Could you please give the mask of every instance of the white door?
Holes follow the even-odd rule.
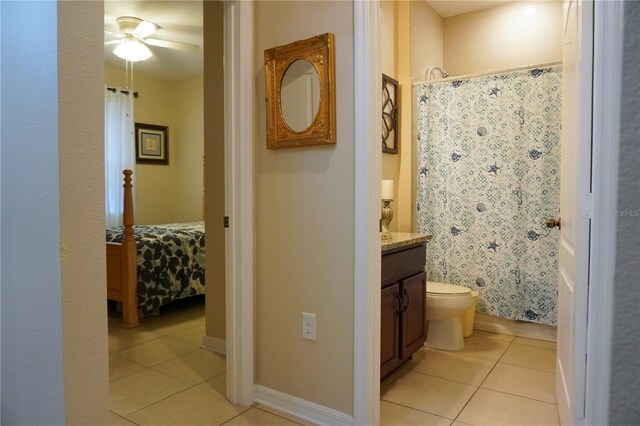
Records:
[[[559,304],[556,388],[556,396],[562,425],[578,424],[584,419],[585,403],[585,386],[589,251],[590,230],[591,156],[592,76],[593,18],[593,5],[591,1],[565,0],[563,18],[564,23],[563,50],[564,73],[563,80],[561,158],[561,220],[559,260]]]

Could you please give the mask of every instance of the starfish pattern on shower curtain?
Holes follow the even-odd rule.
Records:
[[[478,311],[506,318],[555,325],[557,320],[557,283],[559,234],[556,229],[546,229],[546,218],[559,216],[559,184],[561,97],[561,66],[554,66],[460,80],[421,84],[414,87],[414,104],[417,115],[417,219],[419,231],[434,235],[428,247],[427,273],[429,280],[463,285],[479,292]]]

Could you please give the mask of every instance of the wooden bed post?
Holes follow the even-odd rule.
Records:
[[[131,328],[139,326],[138,317],[137,290],[137,251],[136,242],[133,235],[134,214],[133,211],[132,186],[132,176],[133,172],[130,168],[123,171],[124,177],[124,206],[123,215],[124,235],[122,244],[121,267],[123,288],[122,289],[122,299],[123,321],[122,326],[126,328]]]

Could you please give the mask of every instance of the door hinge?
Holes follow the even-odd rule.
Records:
[[[580,204],[580,214],[582,218],[587,219],[591,219],[593,212],[593,204],[592,193],[583,194]]]
[[[223,220],[224,226],[224,228],[229,228],[229,216],[224,216],[224,222]]]

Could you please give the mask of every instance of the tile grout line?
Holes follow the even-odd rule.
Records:
[[[221,426],[228,423],[233,420],[249,411],[251,409],[256,407],[254,405],[250,405],[248,409],[235,415],[232,417],[217,424],[217,426]]]
[[[109,422],[109,424],[113,424],[112,423],[121,419],[123,419],[127,421],[132,423],[137,426],[141,426],[139,424],[132,421],[123,416],[122,416],[117,413],[116,413],[110,409],[109,408],[109,412],[112,413],[118,417],[118,419],[113,420]]]
[[[476,388],[476,389],[469,399],[468,399],[464,405],[455,417],[454,422],[457,421],[460,415],[464,410],[477,393],[479,389],[481,389],[482,384],[483,384],[498,364],[504,355],[506,353],[513,343],[515,339],[508,343],[509,344],[492,367],[480,384]]]
[[[196,349],[185,353],[176,357],[170,358],[159,363],[149,366],[143,364],[137,361],[132,360],[123,356],[119,355],[114,352],[113,355],[149,370],[160,373],[166,376],[174,379],[183,380],[167,374],[157,369],[157,367],[165,363],[176,360],[180,358],[194,353],[202,349],[201,347]],[[138,373],[142,373],[142,370],[138,370],[121,376],[113,379],[110,379],[109,382],[110,383]],[[204,380],[206,381],[214,377],[209,378]]]
[[[507,362],[500,362],[500,364],[518,367],[524,368],[537,371],[551,373],[551,374],[555,374],[555,370],[553,371],[548,370],[539,368],[532,367],[516,364],[511,363]]]
[[[219,374],[201,382],[196,384],[191,384],[186,382],[189,386],[179,391],[167,396],[153,402],[130,413],[125,416],[120,415],[121,417],[125,417],[127,420],[132,421],[126,417],[136,413],[158,403],[172,397],[191,389],[204,383],[208,380],[210,380],[221,375],[222,374],[226,374],[226,371]],[[167,375],[162,373],[160,373],[166,376],[176,380],[184,381]],[[226,401],[226,396],[225,399]]]
[[[191,350],[180,355],[175,356],[154,364],[149,366],[140,363],[140,362],[132,360],[123,356],[119,355],[118,354],[119,357],[131,362],[136,363],[150,369],[154,369],[154,367],[156,367],[167,362],[175,360],[183,356],[185,356],[193,353],[201,349],[202,348],[196,347],[194,348],[196,349]],[[189,346],[193,346],[195,345],[191,345]],[[125,377],[127,376],[122,376]]]
[[[257,405],[253,405],[252,408],[256,408],[255,409],[278,417],[289,421],[299,425],[302,426],[303,426],[303,423],[298,423],[298,422],[285,417],[276,413],[270,412],[269,411],[259,407]]]
[[[171,336],[174,334],[193,329],[200,325],[192,327],[186,328],[166,335],[160,334],[154,331],[146,330],[142,330],[153,334],[157,336],[150,339],[135,343],[123,346],[123,347],[108,351],[110,353],[114,353],[126,349],[141,345],[142,344],[157,340],[164,337],[171,338],[172,340],[176,340],[185,343],[190,344],[190,343],[182,341],[181,340]],[[135,332],[130,333],[136,333]],[[128,329],[123,329],[126,330]]]
[[[108,356],[113,355],[132,363],[143,367],[145,369],[128,374],[122,376],[109,381],[109,388],[116,381],[123,379],[137,373],[141,373],[145,371],[150,371],[161,374],[163,376],[189,385],[181,390],[144,406],[125,415],[122,415],[109,408],[109,411],[122,418],[136,425],[140,425],[127,417],[160,402],[186,391],[207,381],[226,373],[223,372],[195,384],[186,381],[169,375],[161,371],[156,369],[159,365],[196,352],[201,348],[188,342],[183,341],[170,336],[172,335],[190,330],[201,326],[201,324],[186,327],[167,334],[159,333],[154,330],[143,329],[142,327],[133,329],[124,329],[124,336],[131,336],[141,332],[147,332],[152,334],[152,338],[144,341],[132,344],[126,344],[123,347],[108,351]],[[167,337],[175,341],[194,347],[194,349],[150,366],[147,366],[137,361],[128,358],[117,353],[118,352],[157,340],[164,337]],[[197,317],[185,319],[166,317],[163,318],[168,322],[168,327],[174,325],[176,321],[180,323],[199,319],[205,315],[203,313],[197,315]],[[108,323],[108,338],[112,335],[117,338],[117,334],[116,330],[121,331],[120,328],[111,330]],[[161,328],[163,324],[157,324]],[[160,317],[149,317],[151,319]],[[117,323],[113,325],[117,327]]]
[[[508,392],[492,389],[486,388],[482,388],[482,389],[507,395],[525,399],[534,401],[551,405],[557,406],[557,403],[554,403],[534,398],[524,396],[510,393]]]
[[[416,411],[434,416],[444,419],[454,421],[456,420],[437,414],[427,411],[413,407],[412,407],[395,402],[390,401],[381,399],[381,401],[383,401],[389,404],[397,405],[398,406],[411,410]]]
[[[163,337],[165,337],[161,335],[156,335],[158,336],[151,339],[136,343],[124,346],[120,348],[114,349],[113,351],[109,351],[109,353],[113,353],[126,349],[139,345],[153,341]]]
[[[411,371],[411,372],[425,376],[436,378],[442,380],[450,381],[451,382],[468,386],[475,387],[479,387],[479,385],[472,384],[463,382],[461,381],[443,377],[437,376],[430,374],[417,371]],[[492,371],[495,366],[496,365],[494,365],[488,374]]]
[[[256,406],[255,402],[246,410],[229,419],[222,422],[217,426],[221,426],[230,422],[236,418],[245,414],[250,410],[253,409],[260,411],[269,415],[271,415],[285,420],[298,425],[303,426],[303,424],[292,420],[285,417],[266,410],[260,408]]]
[[[480,385],[479,388],[491,391],[513,396],[532,400],[549,404],[556,405],[557,407],[557,403],[552,403],[534,398],[529,397],[515,394],[503,391],[487,388],[482,387],[482,386],[488,377],[491,372],[490,372]],[[498,361],[494,367],[499,364],[512,366],[531,370],[540,372],[544,372],[552,374],[556,373],[551,371],[537,369],[508,363]]]

